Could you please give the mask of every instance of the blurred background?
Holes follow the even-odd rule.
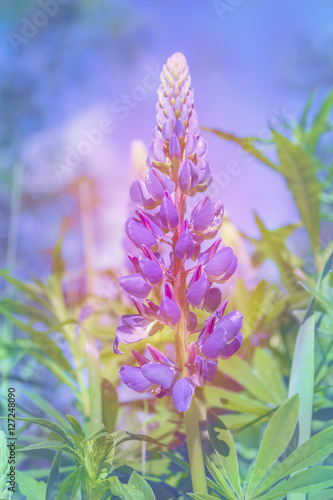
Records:
[[[55,245],[62,231],[67,228],[64,249],[68,274],[80,282],[87,264],[100,270],[121,265],[124,261],[123,226],[128,213],[129,185],[145,162],[144,145],[148,146],[155,121],[156,90],[162,66],[171,53],[181,51],[186,55],[191,73],[196,105],[202,126],[213,127],[242,136],[257,136],[262,139],[270,139],[270,125],[278,130],[282,123],[293,124],[299,117],[312,90],[317,89],[315,100],[321,101],[333,84],[333,3],[328,0],[217,1],[189,0],[160,2],[100,0],[96,2],[85,0],[1,0],[0,87],[1,102],[0,129],[0,267],[9,267],[11,273],[30,279],[35,274],[41,279],[50,273],[49,249]],[[240,230],[251,236],[258,234],[254,216],[255,211],[270,229],[299,220],[297,209],[282,177],[255,161],[250,161],[233,145],[205,132],[215,179],[210,193],[213,197],[222,199],[228,216]],[[298,230],[293,244],[301,255],[308,250],[305,232]],[[264,153],[270,154],[269,143]]]

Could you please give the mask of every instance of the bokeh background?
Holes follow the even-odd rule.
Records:
[[[329,0],[274,0],[178,1],[50,0],[2,0],[0,24],[0,86],[1,102],[0,127],[0,267],[9,267],[12,273],[26,278],[47,276],[50,270],[49,249],[55,245],[64,227],[68,227],[64,244],[67,269],[73,280],[82,281],[87,260],[98,270],[119,266],[124,262],[123,225],[128,213],[128,189],[136,168],[144,164],[144,150],[141,141],[148,147],[155,120],[155,107],[158,76],[167,57],[178,50],[184,52],[190,66],[197,110],[203,126],[214,127],[243,136],[252,135],[270,139],[269,126],[279,129],[281,121],[291,125],[299,117],[311,92],[317,88],[316,100],[321,101],[333,84],[333,3]],[[222,199],[229,217],[241,231],[253,236],[257,234],[254,215],[255,211],[271,229],[298,220],[298,212],[281,176],[253,161],[249,162],[235,146],[206,133],[210,150],[209,156],[216,178],[211,194]],[[308,248],[305,234],[300,229],[289,243],[305,254]]]

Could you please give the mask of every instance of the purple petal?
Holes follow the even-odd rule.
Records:
[[[198,139],[197,148],[197,152],[196,152],[198,157],[202,157],[206,156],[208,150],[207,143],[203,137],[199,137]]]
[[[165,195],[162,200],[160,212],[160,218],[162,223],[166,228],[170,229],[174,229],[178,224],[179,223],[179,219],[177,211],[175,206],[171,200]]]
[[[131,218],[126,222],[125,227],[127,235],[136,246],[140,247],[144,244],[150,248],[156,245],[157,241],[151,232],[144,227],[140,222],[138,222]]]
[[[214,205],[212,201],[207,197],[199,203],[195,208],[192,213],[193,221],[193,227],[195,231],[203,231],[209,227],[212,223],[214,219],[215,210],[214,209]]]
[[[157,363],[151,363],[145,364],[142,368],[142,374],[151,382],[160,386],[165,389],[168,389],[172,385],[174,377],[174,373],[172,369],[167,366]]]
[[[147,347],[150,353],[154,360],[158,363],[164,364],[170,367],[174,367],[175,363],[167,356],[161,352],[156,348],[148,343],[147,342]]]
[[[222,328],[226,332],[226,336],[227,342],[234,338],[238,333],[241,330],[243,321],[243,316],[240,312],[236,310],[231,312],[222,318],[216,325],[215,329]]]
[[[139,258],[140,269],[143,275],[152,286],[157,285],[163,277],[163,272],[158,262],[153,261],[144,255],[141,255]]]
[[[211,288],[205,298],[204,305],[204,309],[211,313],[218,309],[221,303],[222,298],[222,294],[219,288]]]
[[[152,141],[152,142],[149,148],[148,152],[153,161],[165,163],[166,157],[164,151],[164,142],[162,138],[157,138]]]
[[[206,296],[209,290],[210,284],[209,280],[206,274],[204,272],[201,277],[195,282],[190,285],[187,293],[187,297],[190,303],[198,308],[201,308],[204,302]]]
[[[192,396],[193,396],[195,387],[194,386],[187,377],[185,377],[178,380],[175,384],[173,388],[173,394],[172,392],[173,400],[174,404],[178,412],[186,412],[189,408],[191,404]]]
[[[179,308],[177,304],[165,295],[164,295],[162,300],[161,302],[160,309],[159,311],[160,315],[165,322],[170,325],[174,325],[178,323],[179,322],[181,317],[181,313]]]
[[[231,263],[233,259],[233,250],[229,247],[224,247],[215,254],[210,260],[206,266],[205,270],[209,277],[213,280],[219,279],[223,277]]]
[[[174,132],[174,123],[172,119],[167,119],[162,128],[162,136],[164,140],[169,141],[170,141],[172,136]]]
[[[225,282],[233,275],[237,268],[237,259],[233,254],[231,262],[224,276],[217,281],[219,283],[223,283]]]
[[[171,138],[169,145],[169,152],[170,158],[175,158],[179,159],[180,158],[181,150],[179,140],[175,133]]]
[[[177,137],[179,138],[185,135],[185,129],[184,122],[179,118],[178,118],[175,125],[175,132]]]
[[[196,314],[192,311],[189,312],[188,328],[189,332],[194,331],[196,329],[197,323],[197,319]]]
[[[164,194],[164,188],[159,180],[155,174],[153,169],[151,167],[147,172],[145,181],[147,189],[149,193],[154,200],[159,201],[163,198]]]
[[[207,380],[208,382],[212,382],[215,377],[217,370],[217,361],[208,360],[207,363],[208,372],[207,373]]]
[[[238,351],[242,344],[243,336],[240,331],[234,338],[234,339],[223,348],[219,356],[223,359],[228,359]]]
[[[133,202],[140,208],[153,209],[157,204],[155,200],[149,196],[149,194],[145,185],[141,178],[132,183],[130,187],[130,196]]]
[[[185,154],[186,158],[192,157],[195,154],[197,146],[197,141],[196,136],[189,132],[187,135],[186,145],[185,150]]]
[[[175,248],[175,252],[176,256],[180,259],[183,259],[185,256],[187,260],[191,257],[194,251],[194,245],[189,229],[185,229],[176,243]]]
[[[146,281],[140,274],[132,274],[134,275],[124,276],[119,279],[119,284],[125,291],[131,295],[142,298],[146,298],[149,294],[151,290],[151,287]]]
[[[215,254],[218,248],[218,247],[222,240],[223,239],[219,238],[207,249],[203,252],[201,252],[198,256],[198,261],[201,265],[205,265]]]
[[[179,181],[179,185],[182,191],[186,193],[189,192],[192,183],[191,170],[191,166],[190,164],[191,160],[186,160],[181,163],[181,164],[179,168],[178,177]]]
[[[151,361],[143,355],[134,350],[132,350],[132,353],[138,362],[140,366],[141,367],[146,364],[150,363]]]
[[[137,392],[144,392],[151,387],[152,383],[144,377],[141,371],[141,368],[137,367],[129,366],[122,366],[119,373],[122,380],[125,385]]]
[[[207,358],[214,359],[218,358],[222,350],[226,344],[226,336],[224,331],[222,329],[218,330],[215,330],[206,340],[201,347],[201,351]]]

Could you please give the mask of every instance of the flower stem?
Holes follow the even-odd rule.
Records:
[[[207,494],[207,486],[203,458],[200,435],[199,429],[197,409],[195,395],[193,395],[191,405],[188,411],[184,414],[187,443],[190,464],[193,492]]]

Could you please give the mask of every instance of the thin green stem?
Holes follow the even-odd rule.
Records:
[[[187,443],[191,473],[193,492],[206,494],[208,493],[206,479],[201,443],[195,395],[193,396],[191,405],[188,411],[184,413],[185,424]]]

